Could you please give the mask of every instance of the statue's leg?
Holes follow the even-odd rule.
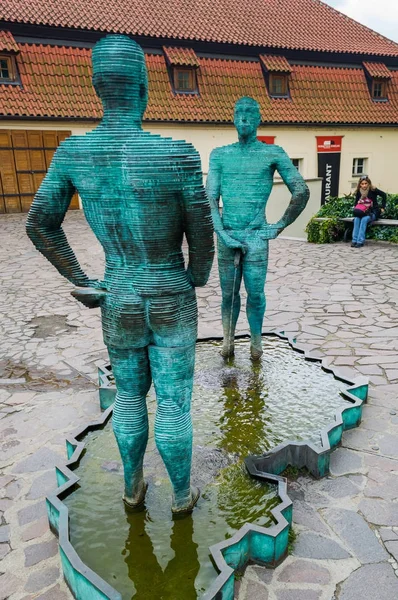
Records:
[[[113,428],[121,456],[124,469],[125,491],[123,499],[128,506],[135,507],[140,505],[145,498],[146,486],[143,476],[143,460],[148,438],[148,418],[146,402],[146,397],[151,384],[151,379],[147,347],[143,348],[120,349],[108,346],[108,350],[117,389],[116,400],[113,415]]]
[[[259,359],[263,353],[261,339],[262,328],[266,305],[266,302],[264,290],[267,271],[267,259],[259,261],[243,261],[243,274],[244,282],[247,293],[247,302],[246,309],[251,335],[251,355],[254,360]]]
[[[193,434],[190,410],[193,381],[195,352],[195,344],[189,346],[171,347],[150,346],[149,351],[151,370],[157,397],[157,409],[155,423],[155,439],[157,447],[167,469],[173,488],[174,495],[172,508],[173,512],[188,512],[193,508],[199,496],[198,490],[190,487],[190,477],[192,453],[192,440]]]
[[[192,510],[199,496],[199,490],[190,487],[190,476],[192,452],[192,425],[190,411],[194,371],[195,349],[197,334],[197,308],[195,291],[193,289],[187,292],[166,297],[151,298],[149,318],[153,336],[153,345],[149,346],[149,353],[151,372],[157,396],[157,410],[155,422],[155,439],[157,447],[167,469],[173,488],[172,512],[187,512]]]
[[[236,267],[233,260],[230,261],[218,259],[219,274],[222,296],[222,303],[221,308],[223,332],[224,339],[221,353],[223,357],[228,357],[234,355],[234,342],[235,330],[240,311],[241,301],[239,292],[242,278],[242,260]]]

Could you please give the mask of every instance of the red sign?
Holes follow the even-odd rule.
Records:
[[[275,137],[277,136],[258,136],[257,139],[261,142],[268,144],[274,144],[275,142]]]
[[[343,136],[317,136],[317,153],[340,153],[342,146],[342,140]]]

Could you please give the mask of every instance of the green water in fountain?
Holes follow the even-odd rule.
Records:
[[[121,499],[123,484],[121,464],[110,423],[101,431],[96,431],[86,436],[86,451],[76,472],[82,486],[64,501],[69,506],[71,542],[84,562],[121,593],[124,600],[194,600],[200,597],[218,575],[209,556],[209,546],[230,537],[247,521],[267,527],[274,522],[269,511],[278,504],[277,488],[252,479],[247,473],[242,461],[245,456],[264,452],[282,441],[310,439],[315,443],[320,443],[320,430],[332,420],[336,409],[347,404],[338,392],[346,386],[322,370],[319,365],[309,362],[278,338],[265,338],[264,343],[264,356],[257,365],[249,359],[249,341],[237,341],[234,359],[225,362],[218,353],[220,343],[198,343],[192,409],[194,432],[193,482],[201,487],[202,495],[192,515],[173,521],[171,513],[171,491],[169,481],[153,441],[153,424],[156,405],[152,389],[148,397],[151,434],[145,460],[145,473],[149,485],[145,510],[139,513],[126,513]]]

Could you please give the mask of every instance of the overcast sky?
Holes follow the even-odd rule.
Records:
[[[332,6],[341,12],[346,14],[357,21],[376,31],[394,41],[398,42],[398,0],[322,0],[326,3]]]

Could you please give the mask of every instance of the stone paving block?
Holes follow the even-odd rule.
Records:
[[[340,498],[348,496],[354,496],[358,495],[359,491],[358,487],[351,481],[346,477],[339,477],[335,479],[327,479],[321,483],[321,490],[326,493],[333,498]]]
[[[300,533],[293,549],[293,556],[296,556],[304,558],[310,558],[318,560],[322,560],[329,559],[336,560],[349,558],[350,554],[339,544],[335,540],[313,533]]]
[[[374,440],[377,433],[370,430],[366,430],[359,428],[360,429],[355,429],[344,432],[343,437],[343,442],[344,446],[352,450],[364,451],[368,452],[374,444]]]
[[[268,600],[269,597],[267,589],[261,584],[257,582],[249,581],[242,600]]]
[[[328,535],[329,532],[328,529],[321,519],[316,510],[308,503],[303,501],[298,500],[294,501],[293,514],[293,522],[296,524],[301,525],[313,531],[318,533],[322,533]]]
[[[15,499],[18,495],[20,491],[21,487],[18,481],[13,481],[12,482],[8,484],[5,488],[5,497],[9,499]]]
[[[341,585],[339,596],[339,600],[397,600],[398,596],[398,579],[389,563],[374,564],[364,565],[352,573]]]
[[[11,550],[10,545],[7,543],[0,543],[0,560],[2,560]]]
[[[396,532],[389,528],[380,528],[379,531],[381,538],[383,542],[390,541],[398,541],[398,535]]]
[[[366,498],[360,502],[359,509],[362,513],[367,521],[375,525],[396,526],[398,525],[398,504],[378,499],[370,499]]]
[[[275,574],[275,570],[273,569],[267,568],[260,566],[253,566],[249,568],[251,568],[259,578],[260,580],[266,584],[270,584]]]
[[[277,600],[321,600],[321,591],[312,590],[294,589],[288,590],[277,590],[276,595]]]
[[[44,500],[36,503],[32,505],[26,507],[20,510],[17,514],[19,525],[22,526],[37,520],[47,514],[46,504]]]
[[[380,471],[379,478],[375,481],[373,477],[370,479],[368,481],[364,491],[364,495],[368,497],[382,498],[386,500],[396,500],[398,497],[398,475],[392,474],[392,475],[381,472]],[[371,472],[371,476],[374,474]]]
[[[349,548],[355,556],[362,564],[382,562],[388,559],[388,555],[382,546],[378,541],[374,533],[363,518],[356,512],[349,510],[335,508],[324,511],[324,516],[328,523]]]
[[[24,473],[48,470],[58,464],[62,464],[66,462],[66,459],[59,454],[48,448],[42,447],[27,458],[19,462],[13,469],[12,473]]]
[[[36,392],[18,392],[20,393],[15,393],[10,396],[6,401],[6,404],[11,405],[16,405],[25,404],[29,402],[33,399],[36,394]]]
[[[52,588],[44,593],[37,596],[35,594],[34,599],[37,600],[68,600],[70,599],[70,595],[64,592],[59,585],[57,585]]]
[[[56,470],[52,469],[44,473],[34,480],[32,485],[26,497],[28,499],[34,499],[41,498],[46,495],[47,495],[57,487],[56,477],[55,475],[55,471]]]
[[[325,585],[329,583],[330,579],[330,573],[327,569],[311,561],[297,560],[289,564],[280,572],[277,579],[282,582],[293,583],[305,583]]]
[[[23,530],[21,534],[22,541],[29,541],[40,537],[49,530],[48,517],[42,517],[42,518],[33,523]]]
[[[3,525],[1,526],[0,527],[0,543],[9,542],[10,536],[10,529],[8,525]]]
[[[398,561],[398,539],[394,541],[386,541],[385,544],[386,548],[390,554],[394,557],[395,560]]]
[[[24,552],[25,554],[25,566],[28,567],[32,566],[48,558],[52,557],[56,555],[58,551],[58,543],[56,539],[52,539],[51,541],[33,544],[25,548]]]
[[[19,578],[14,575],[10,573],[0,574],[0,600],[6,600],[10,597],[16,592],[20,590],[20,585],[21,583]]]
[[[394,458],[398,458],[398,436],[386,433],[378,439],[378,443],[381,453],[385,456],[393,457]]]
[[[32,573],[29,577],[24,589],[28,592],[37,592],[43,589],[48,587],[56,582],[60,574],[58,567],[50,567],[40,571]]]
[[[337,476],[343,475],[351,473],[355,473],[360,472],[363,466],[362,458],[359,453],[345,448],[338,448],[331,454],[330,461],[330,471],[332,475]]]

